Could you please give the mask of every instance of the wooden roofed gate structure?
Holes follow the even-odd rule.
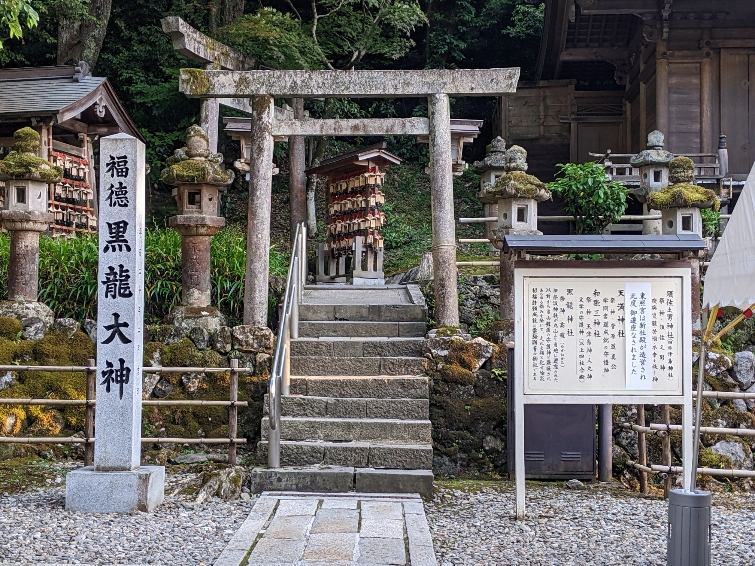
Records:
[[[290,137],[292,229],[306,218],[305,205],[304,136],[371,135],[402,135],[427,136],[430,147],[430,165],[436,307],[435,316],[438,327],[459,327],[456,269],[456,247],[453,193],[453,156],[449,96],[498,96],[515,92],[519,77],[519,68],[465,70],[341,71],[239,70],[256,64],[225,46],[209,48],[204,36],[177,18],[165,18],[162,27],[173,39],[175,49],[206,65],[206,69],[181,69],[179,90],[188,96],[202,99],[202,125],[217,128],[216,105],[223,104],[247,111],[251,116],[247,242],[247,259],[244,298],[244,324],[262,326],[267,324],[267,309],[273,145],[275,137]],[[369,119],[364,120],[304,119],[303,98],[354,98],[420,97],[428,100],[428,117]],[[273,102],[275,97],[295,100],[293,117],[277,109]]]

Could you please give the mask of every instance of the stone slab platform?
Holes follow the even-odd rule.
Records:
[[[438,566],[421,498],[416,494],[316,493],[306,494],[268,491],[261,495],[250,514],[214,564],[216,566],[240,566],[243,562],[249,566],[287,565],[296,566],[334,565],[345,566]]]
[[[65,507],[67,511],[86,513],[130,513],[136,511],[151,512],[162,503],[164,496],[165,468],[161,466],[143,466],[133,471],[97,471],[90,465],[70,472],[66,476],[66,492]]]

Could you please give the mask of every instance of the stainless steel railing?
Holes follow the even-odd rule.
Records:
[[[298,338],[298,330],[299,320],[298,313],[307,274],[306,253],[306,225],[302,222],[298,227],[294,242],[287,276],[287,280],[283,304],[281,311],[276,347],[269,384],[269,422],[268,445],[268,467],[275,468],[280,467],[280,439],[281,395],[290,395],[290,384],[291,338]]]

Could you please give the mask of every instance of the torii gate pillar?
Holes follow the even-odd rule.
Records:
[[[459,327],[459,322],[456,257],[455,221],[453,191],[452,155],[449,98],[446,93],[428,95],[430,166],[433,248],[434,289],[435,295],[435,319],[438,327]]]
[[[272,125],[273,121],[273,97],[266,95],[257,95],[250,98],[252,114],[251,127],[251,141],[246,260],[243,321],[245,325],[267,326],[268,284],[271,208],[272,169],[274,141]]]

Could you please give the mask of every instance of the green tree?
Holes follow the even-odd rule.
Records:
[[[5,40],[14,38],[21,39],[23,36],[23,26],[30,28],[36,27],[39,21],[39,15],[28,0],[2,0],[0,3],[0,34],[0,49],[4,49],[3,36],[7,30],[8,36]]]
[[[603,164],[592,162],[579,164],[558,164],[559,169],[556,180],[548,184],[548,188],[563,198],[565,211],[576,218],[576,229],[578,234],[600,234],[608,225],[618,222],[626,209],[627,188],[619,182],[608,179]]]

